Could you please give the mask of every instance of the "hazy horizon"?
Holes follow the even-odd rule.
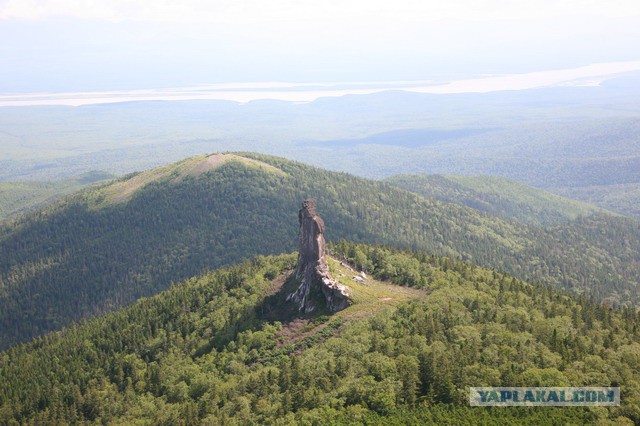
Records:
[[[76,106],[107,103],[135,101],[206,100],[219,100],[243,103],[259,100],[271,100],[293,102],[311,102],[324,97],[335,97],[347,95],[364,95],[393,90],[398,90],[415,93],[438,94],[480,93],[534,89],[564,86],[578,87],[597,86],[610,79],[640,72],[640,61],[596,64],[576,68],[542,71],[519,74],[489,75],[457,80],[427,81],[349,82],[311,82],[307,83],[275,82],[222,83],[185,87],[161,88],[107,91],[47,92],[0,94],[0,107],[9,106],[32,106],[55,105]]]
[[[626,0],[606,1],[545,1],[529,4],[495,0],[479,3],[469,0],[443,3],[406,0],[392,3],[380,1],[323,2],[280,0],[268,4],[254,0],[242,2],[188,0],[182,2],[160,1],[149,4],[120,0],[106,2],[71,0],[0,0],[0,52],[3,62],[0,72],[0,93],[102,91],[186,87],[208,84],[276,81],[285,82],[458,81],[485,74],[518,74],[584,67],[600,63],[639,61],[640,29],[640,3]]]

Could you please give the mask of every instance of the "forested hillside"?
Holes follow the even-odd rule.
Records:
[[[597,205],[604,206],[613,211],[632,217],[640,219],[640,183],[629,183],[625,184],[601,185],[570,188],[563,187],[553,188],[551,190],[558,194],[565,196],[569,196],[578,200]]]
[[[102,172],[90,172],[73,178],[63,180],[43,181],[0,182],[0,220],[13,216],[34,208],[48,204],[64,196],[78,191],[84,187],[102,181],[113,179],[115,176]]]
[[[507,178],[491,176],[433,175],[399,175],[384,179],[388,183],[431,198],[463,205],[498,216],[510,218],[526,223],[541,225],[557,224],[582,216],[605,212],[597,207],[550,193]]]
[[[0,344],[3,348],[96,314],[107,312],[167,288],[172,281],[179,281],[207,270],[261,254],[272,254],[293,250],[297,241],[297,213],[301,200],[311,197],[318,201],[319,213],[326,221],[328,240],[347,239],[423,250],[440,255],[463,259],[533,281],[539,281],[617,303],[636,303],[640,294],[640,231],[638,222],[605,215],[586,217],[548,228],[522,224],[454,204],[447,204],[396,188],[388,184],[322,170],[280,158],[252,154],[195,157],[176,164],[130,176],[102,188],[89,190],[42,210],[5,223],[0,231]]]
[[[144,299],[116,313],[94,319],[0,353],[0,423],[130,423],[242,425],[249,424],[569,424],[632,424],[640,421],[640,319],[633,309],[619,310],[470,264],[430,255],[341,242],[331,247],[335,258],[366,268],[372,278],[361,284],[351,280],[353,272],[336,260],[329,261],[334,276],[354,290],[354,305],[336,314],[269,321],[269,313],[288,309],[282,304],[287,286],[282,283],[295,264],[295,256],[263,257],[186,281],[152,298]],[[468,386],[621,386],[622,406],[607,408],[468,408]]]

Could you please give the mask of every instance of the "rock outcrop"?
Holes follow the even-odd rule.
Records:
[[[335,280],[330,276],[325,254],[324,222],[316,213],[316,204],[314,200],[308,199],[303,202],[302,208],[299,212],[300,236],[300,244],[297,268],[295,272],[295,278],[301,280],[299,288],[288,296],[287,300],[296,303],[300,311],[307,313],[315,309],[314,295],[322,294],[330,311],[339,311],[349,306],[351,302],[349,289]]]

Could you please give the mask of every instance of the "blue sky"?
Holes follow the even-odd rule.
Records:
[[[211,1],[197,0],[168,1],[82,0],[0,0],[0,93],[18,92],[107,90],[181,86],[214,83],[269,81],[359,81],[426,80],[437,78],[462,78],[482,74],[517,73],[584,66],[593,63],[640,60],[640,2],[625,0],[506,1],[502,0],[425,1],[403,0],[336,1],[280,0]]]

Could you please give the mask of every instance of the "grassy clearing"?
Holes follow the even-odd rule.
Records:
[[[350,288],[352,292],[353,305],[346,309],[335,314],[345,320],[359,319],[374,314],[382,309],[391,308],[395,308],[401,303],[414,298],[424,297],[427,293],[423,290],[397,285],[390,282],[385,282],[377,280],[367,274],[363,282],[359,282],[353,279],[361,273],[348,265],[333,258],[328,258],[329,265],[333,278]]]
[[[360,272],[348,265],[333,258],[327,257],[331,275],[337,280],[351,289],[353,303],[350,307],[335,313],[324,315],[320,312],[316,312],[310,315],[302,315],[296,314],[284,323],[283,329],[278,334],[280,348],[290,345],[291,351],[302,350],[308,346],[308,342],[316,343],[336,332],[344,325],[352,321],[362,319],[370,316],[385,309],[394,309],[401,303],[412,299],[426,296],[426,291],[398,285],[388,282],[379,281],[367,275],[363,282],[355,281],[354,277],[359,276]],[[275,280],[280,288],[286,282],[280,277]],[[280,291],[289,292],[293,288],[286,288]]]
[[[165,180],[172,182],[178,182],[189,176],[194,177],[218,168],[225,164],[232,162],[238,162],[248,167],[285,176],[285,172],[267,163],[233,154],[221,154],[195,156],[171,165],[159,167],[139,173],[101,189],[96,195],[96,207],[103,207],[107,205],[123,203],[127,201],[139,190],[150,183]]]

